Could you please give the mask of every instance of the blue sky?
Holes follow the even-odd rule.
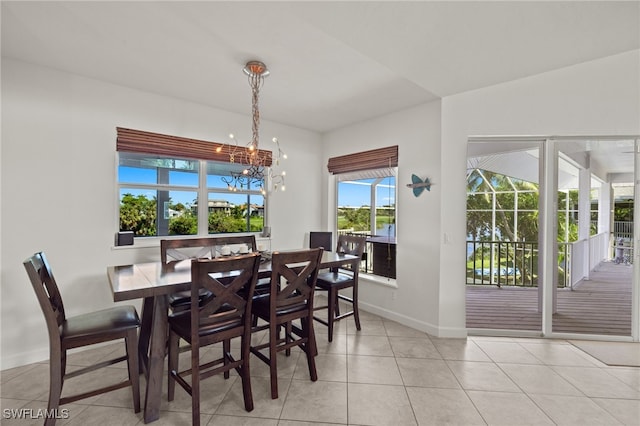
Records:
[[[370,184],[374,179],[366,179],[355,182],[351,181],[340,182],[338,205],[356,207],[370,204]],[[197,195],[198,179],[196,172],[169,171],[169,184],[192,187],[193,191],[171,191],[170,196],[173,203],[192,204]],[[146,184],[155,184],[157,180],[156,169],[144,169],[135,167],[119,166],[119,183]],[[388,184],[392,178],[387,178],[377,186],[377,206],[389,205],[389,198],[393,199],[396,190]],[[123,188],[120,194],[129,193],[136,195],[145,195],[149,198],[155,197],[155,191],[151,190]],[[222,190],[225,199],[236,204],[246,203],[246,195],[234,194]],[[207,181],[208,187],[226,188],[226,184],[222,181],[220,176],[209,175]]]

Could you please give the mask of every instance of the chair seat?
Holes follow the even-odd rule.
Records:
[[[65,322],[61,325],[61,339],[80,339],[84,337],[94,337],[104,334],[114,334],[121,333],[140,327],[140,321],[137,312],[133,306],[120,306],[67,318]]]
[[[168,302],[172,310],[179,310],[188,309],[190,304],[191,298],[191,293],[188,289],[187,291],[173,293],[168,296]],[[201,302],[203,299],[211,296],[211,293],[203,289],[200,289],[199,296]]]
[[[253,307],[252,309],[253,313],[259,316],[264,319],[268,319],[270,310],[270,295],[266,294],[254,297],[253,302]],[[307,307],[306,303],[296,303],[298,304],[286,305],[288,306],[277,307],[276,312],[276,316],[286,315],[306,309]]]
[[[223,331],[243,326],[242,321],[238,318],[233,320],[215,321],[215,315],[209,317],[210,323],[206,324],[204,319],[201,319],[201,323],[199,329],[199,336],[202,338],[210,335],[217,334]],[[191,311],[182,311],[169,316],[169,323],[176,333],[186,340],[190,342],[191,326]],[[231,307],[224,307],[217,313],[227,313],[233,310]]]
[[[323,272],[318,274],[317,282],[316,286],[322,288],[335,287],[340,286],[346,284],[352,285],[354,279],[352,274],[339,271],[335,272]]]

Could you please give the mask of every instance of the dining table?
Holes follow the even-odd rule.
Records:
[[[140,367],[146,378],[146,388],[144,406],[144,422],[148,423],[159,419],[168,326],[168,295],[176,292],[189,290],[191,286],[191,258],[164,264],[159,261],[106,267],[114,302],[143,299],[141,314],[141,326],[139,340],[139,351]],[[319,268],[333,268],[348,265],[357,267],[360,260],[357,256],[336,252],[324,251]],[[259,267],[259,278],[267,278],[271,276],[271,264],[269,256],[264,256]]]

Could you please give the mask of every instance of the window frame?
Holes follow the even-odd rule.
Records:
[[[249,220],[247,218],[247,229],[239,232],[219,233],[210,233],[208,228],[209,214],[208,208],[209,200],[209,195],[214,193],[227,194],[232,193],[223,187],[208,187],[207,182],[207,174],[210,164],[229,164],[228,162],[172,155],[166,155],[154,153],[123,151],[116,151],[115,172],[116,187],[115,204],[116,232],[120,232],[120,219],[121,195],[122,189],[146,189],[153,191],[178,191],[184,191],[195,192],[197,197],[197,234],[134,236],[134,243],[144,241],[156,242],[160,239],[194,237],[203,237],[219,235],[246,235],[253,234],[260,235],[262,231],[250,231]],[[195,162],[197,166],[198,180],[197,186],[192,186],[162,183],[158,184],[127,182],[120,182],[119,168],[122,155],[146,156],[176,160],[183,160]],[[258,190],[238,189],[232,192],[235,195],[246,195],[250,201],[251,196],[260,196],[263,200],[263,230],[268,224],[268,192],[263,193]],[[269,183],[267,177],[265,177],[265,188]],[[244,166],[238,164],[239,168]]]
[[[394,204],[394,212],[393,219],[394,231],[393,235],[394,243],[397,249],[398,226],[398,166],[393,167],[380,167],[338,174],[334,174],[335,196],[335,206],[334,210],[335,214],[335,234],[339,235],[338,217],[340,190],[340,183],[345,181],[371,179],[377,179],[381,181],[392,176],[395,180],[395,185],[393,190]],[[374,273],[372,264],[373,260],[373,243],[367,242],[365,251],[367,254],[367,263],[361,271],[361,275],[380,283],[389,284],[395,287],[396,278]],[[370,210],[370,220],[369,229],[366,235],[376,236],[376,209],[375,202],[377,198],[373,189],[379,182],[375,185],[371,185],[369,190]],[[394,268],[397,272],[397,250],[396,254],[393,258]],[[367,266],[371,264],[370,268]]]

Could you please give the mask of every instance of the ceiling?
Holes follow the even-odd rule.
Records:
[[[163,95],[184,99],[234,112],[250,114],[250,90],[241,69],[248,60],[265,61],[271,72],[261,92],[261,118],[322,133],[446,96],[504,82],[640,48],[640,3],[635,1],[499,2],[374,1],[224,2],[211,1],[149,2],[45,2],[2,1],[2,56],[13,58]]]

